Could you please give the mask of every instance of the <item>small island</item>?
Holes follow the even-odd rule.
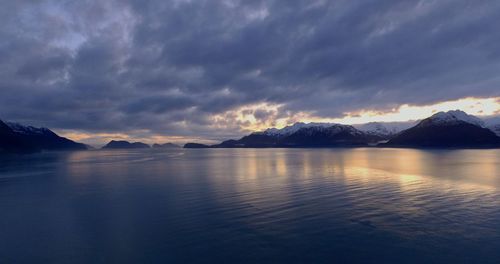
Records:
[[[167,142],[169,143],[160,144],[156,143],[151,146],[154,148],[162,149],[165,148],[180,148],[182,147],[178,145],[173,143]]]
[[[126,141],[122,140],[118,141],[113,140],[108,143],[108,144],[101,148],[104,149],[146,149],[151,147],[147,144],[140,142],[133,142],[133,143]]]

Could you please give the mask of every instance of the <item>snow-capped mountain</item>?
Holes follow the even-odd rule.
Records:
[[[39,149],[30,144],[19,134],[15,132],[6,124],[0,120],[0,153],[5,152],[34,152]]]
[[[363,135],[363,133],[352,126],[348,125],[334,124],[325,125],[327,124],[323,124],[319,126],[315,125],[309,126],[306,126],[301,128],[297,130],[292,133],[288,134],[289,135],[297,133],[300,133],[304,135],[311,135],[317,133],[323,133],[327,134],[334,135],[344,132],[351,135]]]
[[[298,123],[281,129],[270,129],[260,132],[256,132],[237,140],[228,140],[212,147],[319,147],[352,146],[366,146],[369,144],[378,142],[382,139],[377,136],[367,134],[349,125],[343,125],[331,123]]]
[[[287,126],[283,128],[279,129],[275,128],[269,128],[262,132],[257,132],[255,133],[259,133],[272,136],[287,136],[292,134],[296,132],[301,129],[310,128],[315,129],[326,128],[331,127],[338,124],[332,123],[314,123],[316,122],[308,123],[298,122],[290,126]]]
[[[354,125],[354,127],[368,134],[378,136],[384,138],[389,138],[404,130],[409,128],[415,125],[415,122],[410,121],[408,122],[372,122],[364,124]]]
[[[63,137],[61,137],[49,129],[45,128],[38,128],[31,126],[26,126],[16,123],[9,122],[4,123],[0,120],[1,130],[0,150],[11,152],[32,152],[44,150],[83,150],[88,148],[84,144],[78,143]]]
[[[424,120],[425,122],[419,123],[422,125],[454,125],[463,122],[472,124],[481,127],[485,126],[484,122],[479,118],[459,110],[454,110],[446,112],[439,112]]]
[[[310,129],[310,131],[328,129],[333,132],[342,128],[351,128],[352,133],[356,133],[363,132],[370,135],[384,138],[388,138],[416,124],[413,122],[372,122],[364,124],[355,125],[351,126],[333,123],[305,123],[299,122],[289,126],[285,127],[281,129],[274,128],[270,128],[262,132],[256,132],[256,134],[260,133],[266,135],[283,137],[284,136],[288,136],[302,129]]]
[[[10,122],[6,122],[7,125],[15,132],[20,134],[29,135],[38,135],[50,133],[54,133],[52,131],[44,127],[38,128],[31,126],[26,126],[18,123]]]
[[[492,123],[500,132],[500,120],[486,124],[481,119],[457,110],[437,113],[428,118],[415,122],[393,122],[383,123],[375,122],[353,126],[330,123],[296,123],[281,129],[272,128],[259,132],[255,132],[236,140],[228,140],[213,146],[194,144],[188,147],[242,148],[249,147],[257,148],[262,147],[332,147],[375,146],[373,145],[396,147],[461,147],[472,148],[479,147],[483,148],[500,147],[500,138],[490,130]]]
[[[456,111],[441,112],[437,113],[430,117],[423,120],[413,127],[403,131],[388,141],[385,145],[388,146],[428,147],[484,147],[496,147],[500,146],[500,138],[489,129],[484,127],[484,122],[475,116],[469,115],[461,111],[455,110]]]

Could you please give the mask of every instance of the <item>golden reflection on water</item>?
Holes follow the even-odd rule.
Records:
[[[292,250],[301,255],[326,253],[335,255],[351,252],[369,255],[403,253],[403,261],[413,254],[428,253],[433,261],[436,254],[450,255],[464,250],[463,257],[470,252],[486,257],[475,262],[483,263],[486,258],[498,259],[500,203],[500,150],[442,150],[366,149],[240,149],[97,151],[62,153],[46,153],[27,157],[19,164],[17,160],[5,164],[11,175],[26,173],[24,167],[43,171],[42,177],[23,180],[3,180],[2,189],[5,227],[2,237],[6,241],[17,241],[25,232],[39,242],[21,247],[18,253],[16,243],[5,250],[22,254],[23,248],[42,248],[41,252],[57,240],[51,248],[65,256],[79,248],[89,249],[99,241],[109,244],[101,252],[118,252],[117,261],[127,249],[137,248],[138,255],[158,246],[152,253],[178,251],[182,248],[199,249],[218,243],[215,248],[240,254],[243,247],[249,255],[270,249],[272,254],[287,254]],[[69,243],[69,248],[59,246],[82,238],[81,244]],[[419,251],[401,250],[405,246]],[[33,226],[33,218],[42,223]],[[280,250],[274,251],[278,245],[285,245]],[[161,247],[171,244],[175,247]]]
[[[470,189],[481,190],[499,187],[500,150],[462,150],[434,151],[403,149],[274,149],[244,149],[242,150],[231,150],[235,166],[229,165],[231,172],[248,192],[251,187],[262,188],[261,181],[277,186],[294,178],[300,179],[305,182],[317,180],[343,182],[347,184],[358,184],[366,186],[373,186],[379,184],[391,184],[399,186],[401,192],[409,191],[413,192],[427,188],[439,190],[439,188],[452,188],[466,192]]]
[[[369,182],[386,181],[378,172],[382,171],[393,180],[411,183],[424,179],[428,181],[436,181],[449,180],[457,182],[496,187],[500,186],[500,150],[439,150],[385,149],[358,148],[360,149],[221,149],[207,151],[194,162],[183,164],[183,158],[189,158],[190,155],[177,157],[179,170],[191,166],[206,167],[207,171],[215,173],[214,178],[221,174],[216,172],[230,171],[232,176],[245,182],[254,181],[258,182],[260,178],[265,177],[288,178],[292,176],[304,179],[312,179],[320,177],[334,178],[349,181],[351,177],[357,177],[357,181]],[[70,153],[66,158],[68,173],[75,175],[86,175],[95,170],[109,170],[111,165],[113,170],[125,173],[128,166],[138,163],[151,161],[152,157],[148,157],[151,153],[119,151],[80,151]],[[176,155],[170,155],[162,157],[155,157],[160,161],[150,166],[157,166],[157,170],[169,170],[161,159],[170,159]],[[195,150],[187,153],[195,154]]]
[[[74,184],[103,183],[109,188],[118,188],[124,184],[135,185],[134,178],[143,185],[163,186],[170,189],[173,182],[187,188],[177,193],[176,201],[196,201],[196,194],[208,193],[221,210],[244,215],[237,221],[244,221],[257,230],[274,221],[279,222],[284,216],[292,217],[301,210],[308,217],[320,217],[321,214],[307,214],[308,210],[316,211],[315,207],[327,204],[326,210],[320,213],[333,213],[345,211],[349,208],[348,218],[356,222],[368,223],[384,230],[410,237],[421,222],[429,223],[432,232],[454,232],[455,225],[465,225],[451,220],[456,216],[462,221],[469,221],[473,224],[484,224],[489,219],[470,219],[466,217],[471,211],[487,216],[500,206],[499,192],[500,182],[500,150],[432,150],[359,148],[355,149],[232,149],[176,150],[183,155],[176,155],[175,151],[166,153],[160,152],[107,151],[75,152],[68,155],[66,170]]]
[[[451,190],[461,193],[496,190],[500,185],[500,150],[430,150],[358,148],[360,149],[225,149],[207,150],[203,152],[179,150],[184,156],[169,155],[153,157],[154,153],[118,151],[101,151],[73,152],[67,156],[67,170],[75,184],[84,183],[95,174],[105,175],[111,170],[113,175],[130,173],[130,169],[136,164],[148,163],[147,169],[142,169],[144,173],[157,173],[163,171],[164,177],[176,173],[179,179],[190,181],[193,169],[197,167],[208,174],[207,178],[215,188],[233,188],[240,192],[256,194],[260,190],[275,190],[276,199],[288,196],[288,192],[292,191],[289,186],[291,182],[298,182],[304,186],[320,183],[331,183],[373,188],[386,185],[396,187],[401,194],[422,192]],[[119,184],[119,180],[112,177],[97,180]],[[191,155],[201,155],[195,161],[191,160],[186,164]],[[161,182],[161,176],[155,179]],[[156,159],[153,163],[150,159]]]
[[[327,203],[330,207],[324,213],[332,213],[350,208],[348,217],[354,221],[370,223],[380,229],[409,237],[414,236],[416,232],[436,232],[451,233],[455,232],[460,221],[469,221],[473,224],[485,225],[485,219],[472,219],[464,220],[463,216],[474,210],[479,210],[486,215],[491,214],[500,204],[498,193],[498,163],[499,151],[429,151],[398,149],[370,149],[264,149],[214,150],[219,154],[230,153],[221,171],[226,176],[213,178],[212,184],[219,189],[223,189],[225,194],[215,193],[219,202],[229,207],[235,204],[241,205],[240,210],[251,216],[262,215],[258,220],[266,224],[281,221],[280,216],[292,214],[296,210],[323,203]],[[485,233],[465,234],[469,238],[476,236],[488,237],[489,231],[484,229]],[[254,223],[255,219],[250,217],[247,224],[257,230],[263,227]],[[221,166],[220,160],[213,159],[210,171]],[[429,230],[423,230],[417,225],[422,222],[429,223]],[[457,223],[452,220],[454,216],[460,217]],[[227,192],[237,194],[227,198]]]

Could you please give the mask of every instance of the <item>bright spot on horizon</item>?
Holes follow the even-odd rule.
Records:
[[[155,143],[172,143],[181,145],[187,142],[199,142],[204,143],[211,144],[218,143],[216,142],[197,137],[174,136],[160,135],[155,135],[143,137],[139,136],[134,136],[134,134],[144,133],[148,131],[133,131],[130,135],[125,133],[90,133],[71,130],[58,130],[57,133],[62,136],[80,142],[87,144],[91,146],[100,148],[112,140],[123,140],[131,142],[142,142],[151,145]]]
[[[470,97],[451,101],[447,101],[429,105],[420,106],[404,104],[394,109],[390,112],[383,113],[374,111],[362,111],[355,113],[348,113],[345,117],[341,118],[332,119],[332,122],[336,122],[344,124],[359,124],[371,122],[395,122],[414,121],[426,118],[438,112],[444,112],[452,110],[460,110],[465,112],[468,114],[478,116],[490,116],[500,113],[500,97],[494,98],[476,98]]]

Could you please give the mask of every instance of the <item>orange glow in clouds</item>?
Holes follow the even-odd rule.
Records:
[[[236,121],[239,122],[243,130],[252,131],[258,131],[270,127],[281,128],[296,122],[327,122],[345,124],[359,124],[371,122],[395,122],[419,120],[426,118],[440,111],[461,110],[469,114],[477,116],[487,116],[500,114],[500,97],[492,98],[476,98],[470,97],[452,101],[447,101],[434,104],[421,106],[405,104],[386,112],[370,110],[361,110],[357,112],[346,112],[344,117],[336,118],[326,118],[314,116],[314,112],[300,112],[287,115],[284,117],[276,115],[282,105],[277,105],[264,103],[242,107],[236,110],[230,111],[232,116],[236,116]],[[275,115],[270,115],[269,119],[265,120],[257,120],[252,112],[258,110],[263,110],[276,113]]]
[[[476,116],[487,116],[500,114],[500,97],[492,98],[472,98],[441,102],[436,104],[420,106],[405,104],[386,112],[374,111],[369,109],[345,113],[345,117],[335,118],[324,118],[315,116],[313,112],[294,112],[284,111],[284,105],[267,103],[262,103],[243,106],[211,117],[209,129],[217,133],[223,133],[227,131],[239,131],[243,134],[256,131],[261,131],[271,127],[281,128],[296,122],[327,122],[345,124],[359,124],[371,122],[393,122],[418,120],[426,118],[439,111],[460,110]],[[147,134],[148,130],[142,130],[130,135],[122,133],[87,133],[79,131],[57,131],[62,135],[78,141],[96,145],[102,145],[112,139],[118,140],[141,141],[148,143],[157,143],[172,142],[176,143],[197,142],[211,144],[217,141],[201,138],[167,135],[153,135],[142,138],[133,135]]]
[[[392,122],[417,120],[426,118],[440,111],[461,110],[469,114],[477,116],[486,116],[500,113],[500,98],[466,98],[458,100],[443,102],[431,105],[421,106],[414,106],[406,104],[402,105],[396,109],[394,109],[390,112],[382,113],[371,111],[361,111],[357,113],[348,113],[348,115],[342,118],[332,119],[336,122],[346,124],[358,124],[370,122]]]

